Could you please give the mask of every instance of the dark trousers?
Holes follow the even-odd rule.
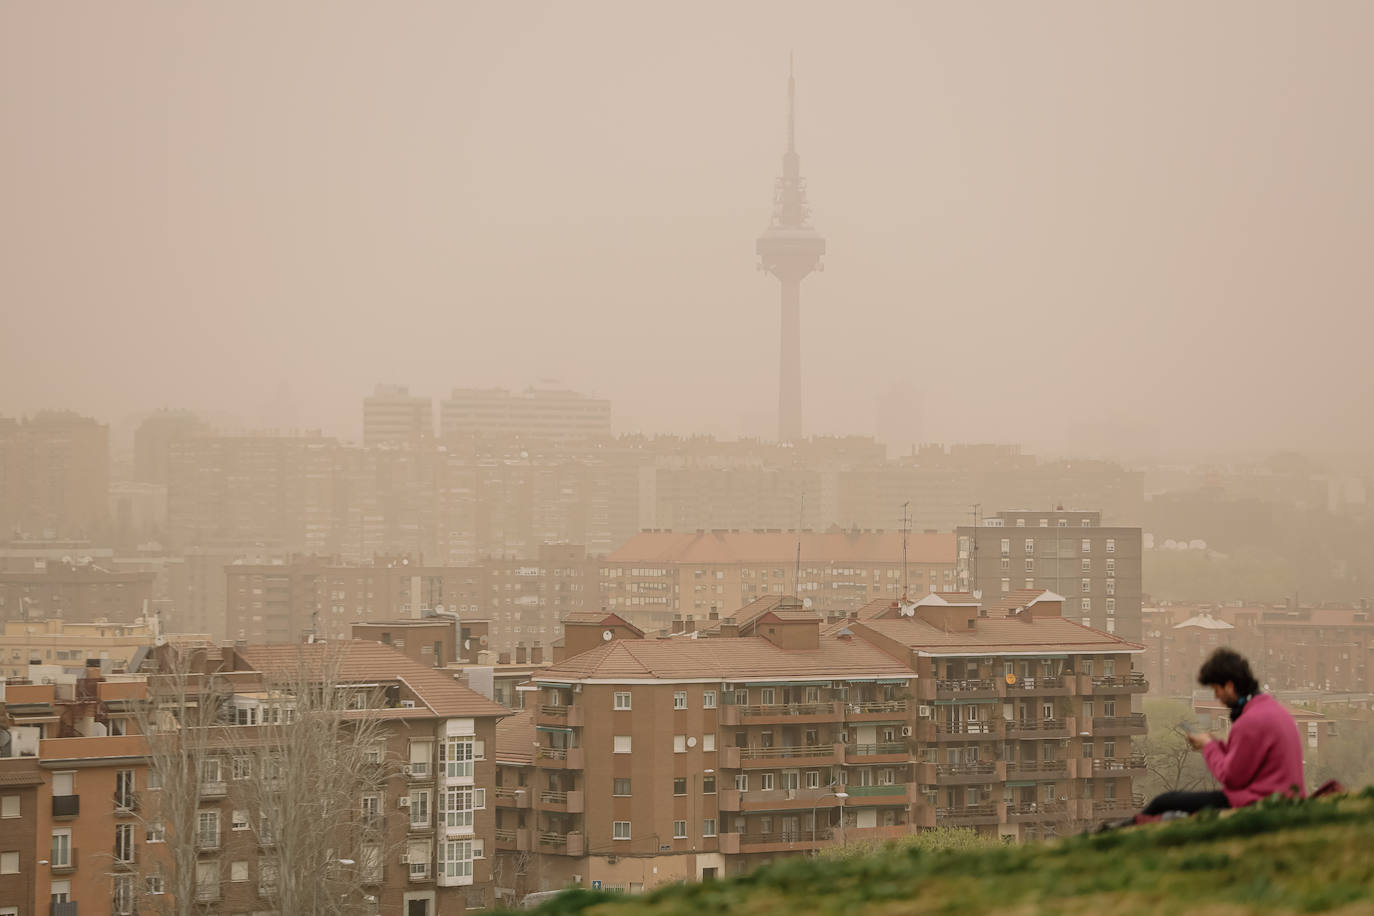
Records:
[[[1169,791],[1156,796],[1141,812],[1146,815],[1158,815],[1173,811],[1179,811],[1191,814],[1204,809],[1225,809],[1230,807],[1225,793],[1220,791]]]

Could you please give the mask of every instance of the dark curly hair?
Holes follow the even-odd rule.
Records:
[[[1228,682],[1233,683],[1236,691],[1242,697],[1260,692],[1260,688],[1247,660],[1237,652],[1229,648],[1222,647],[1215,650],[1201,666],[1198,676],[1198,683],[1203,686],[1223,686]]]

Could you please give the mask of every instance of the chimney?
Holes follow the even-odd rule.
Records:
[[[537,665],[542,664],[544,659],[544,651],[543,646],[537,643],[530,649],[530,663]]]
[[[708,620],[713,621],[719,621],[719,615],[718,611],[713,609],[709,613]]]
[[[498,665],[509,665],[511,661],[511,656],[509,652],[502,652],[498,654]]]
[[[525,644],[522,642],[518,642],[515,651],[515,663],[521,665],[526,664],[527,660],[527,652]]]
[[[683,632],[689,634],[695,632],[696,628],[696,621],[693,617],[688,617],[685,622]]]
[[[720,636],[724,638],[735,638],[739,636],[739,627],[735,617],[731,616],[722,619],[720,627]]]
[[[684,623],[682,614],[678,613],[673,615],[670,631],[670,634],[675,635],[684,632]]]

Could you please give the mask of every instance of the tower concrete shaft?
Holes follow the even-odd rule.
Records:
[[[757,240],[756,251],[760,259],[759,267],[779,279],[781,288],[781,336],[780,340],[778,437],[782,441],[799,441],[803,434],[801,387],[800,319],[800,282],[812,272],[823,268],[820,260],[826,249],[826,242],[810,225],[805,181],[800,174],[800,163],[795,142],[795,79],[789,71],[788,88],[788,133],[782,173],[775,186],[773,214],[770,225]]]

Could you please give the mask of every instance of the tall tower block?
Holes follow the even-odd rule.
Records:
[[[800,282],[813,271],[823,269],[820,260],[826,249],[825,240],[811,227],[805,180],[800,176],[800,162],[795,143],[795,81],[789,66],[787,145],[783,158],[782,176],[776,181],[771,224],[757,239],[756,251],[760,259],[760,267],[778,279],[781,287],[781,339],[779,369],[779,411],[778,434],[780,441],[799,441],[802,437],[800,326]]]

